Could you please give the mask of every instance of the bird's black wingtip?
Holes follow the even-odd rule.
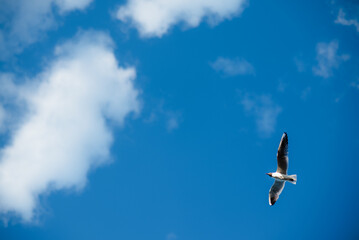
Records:
[[[276,202],[278,200],[274,198],[276,197],[271,197],[269,203],[270,206],[273,206]]]

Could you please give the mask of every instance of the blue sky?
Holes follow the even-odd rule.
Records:
[[[294,239],[358,239],[359,196],[357,175],[359,150],[358,104],[359,100],[359,5],[354,1],[288,1],[200,0],[184,1],[138,0],[114,1],[82,0],[14,1],[2,0],[0,4],[0,210],[0,239],[126,239],[180,240],[209,239],[277,239],[284,236]],[[284,131],[289,135],[289,174],[298,174],[298,185],[287,184],[275,206],[268,205],[268,193],[273,181],[265,173],[275,171],[277,146]]]

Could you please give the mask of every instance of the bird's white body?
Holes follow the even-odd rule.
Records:
[[[288,175],[276,172],[273,172],[271,176],[271,177],[276,179],[277,180],[284,181],[288,181],[294,184],[296,184],[297,176],[295,175]]]

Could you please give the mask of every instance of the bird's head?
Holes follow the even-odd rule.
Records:
[[[272,173],[265,173],[269,176],[272,177]]]

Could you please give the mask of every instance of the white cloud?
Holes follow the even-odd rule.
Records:
[[[275,131],[275,127],[278,115],[282,111],[280,106],[274,103],[272,99],[269,95],[253,95],[245,94],[241,96],[241,100],[240,102],[244,108],[245,111],[250,115],[254,116],[256,120],[257,129],[260,134],[264,137],[268,137]]]
[[[117,18],[124,22],[128,22],[137,29],[142,37],[161,37],[169,31],[171,27],[179,23],[188,28],[196,27],[204,20],[214,26],[225,19],[229,19],[241,13],[246,5],[247,0],[224,0],[220,1],[216,0],[128,0],[126,5],[120,7],[117,12]]]
[[[241,58],[229,59],[227,58],[219,57],[215,62],[211,63],[212,68],[217,71],[223,73],[223,74],[228,76],[245,75],[254,75],[255,73],[254,67],[247,61],[246,60]]]
[[[346,19],[345,16],[346,15],[342,9],[340,9],[336,20],[335,19],[335,23],[344,25],[349,26],[353,25],[356,29],[357,32],[359,32],[359,22],[355,19]]]
[[[82,10],[88,6],[93,0],[11,0],[2,0],[0,6],[0,27],[1,25],[0,34],[0,60],[4,60],[12,54],[21,52],[23,48],[37,41],[43,35],[45,31],[53,28],[56,26],[54,14],[57,10],[60,14],[64,14],[70,11],[77,10]]]
[[[302,91],[300,96],[302,100],[306,100],[311,93],[312,90],[311,87],[307,87],[303,90]]]
[[[313,73],[318,76],[320,76],[324,78],[327,78],[333,75],[333,69],[337,69],[342,61],[347,61],[350,57],[348,54],[338,55],[337,50],[338,52],[338,42],[334,40],[329,43],[326,43],[322,42],[317,44],[316,49],[317,54],[316,58],[318,63],[317,66],[313,67]]]
[[[134,87],[135,69],[119,67],[113,52],[113,45],[111,39],[105,34],[98,32],[81,32],[73,39],[57,47],[55,51],[56,57],[43,72],[30,81],[35,84],[22,86],[23,90],[17,92],[19,98],[26,102],[28,111],[18,128],[12,131],[9,144],[1,149],[0,156],[0,213],[5,214],[9,213],[18,215],[25,221],[33,220],[39,209],[39,196],[56,190],[67,189],[80,190],[86,185],[88,170],[110,161],[110,148],[113,138],[110,125],[116,124],[122,125],[127,115],[139,111],[138,91]]]

